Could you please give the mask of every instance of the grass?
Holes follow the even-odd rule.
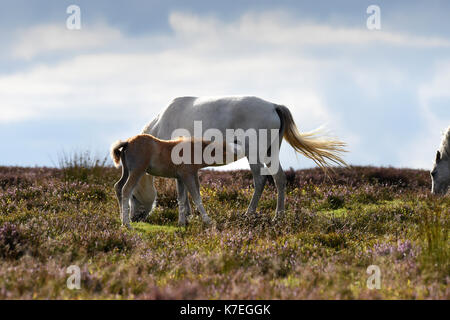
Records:
[[[143,234],[150,236],[154,235],[156,233],[172,233],[177,231],[181,229],[181,228],[169,225],[155,225],[143,222],[132,222],[132,227],[137,231],[142,233]]]
[[[271,181],[265,188],[256,216],[246,217],[244,213],[252,194],[252,177],[248,171],[217,172],[201,171],[202,198],[206,209],[215,222],[213,227],[204,227],[198,218],[185,228],[177,228],[176,186],[173,180],[160,179],[156,181],[160,202],[151,216],[140,222],[134,222],[132,231],[120,226],[118,209],[112,185],[119,177],[121,171],[95,161],[88,164],[82,162],[69,160],[60,169],[0,167],[0,298],[21,299],[250,299],[449,299],[449,249],[450,198],[430,196],[429,173],[420,170],[366,167],[352,167],[350,171],[337,169],[334,179],[329,182],[318,169],[287,171],[288,180],[285,219],[277,222],[272,221],[275,205],[275,187]],[[366,287],[367,267],[374,264],[381,268],[381,290],[371,290]],[[69,290],[66,285],[69,265],[79,265],[81,272],[81,290]]]
[[[59,156],[58,162],[64,181],[75,181],[90,182],[101,181],[104,177],[105,168],[107,167],[110,162],[108,155],[100,158],[89,151],[73,151],[71,154],[64,151]]]

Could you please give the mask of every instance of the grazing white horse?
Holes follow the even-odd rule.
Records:
[[[444,134],[441,144],[440,148],[436,154],[435,162],[431,171],[432,184],[432,188],[431,192],[434,194],[444,194],[448,192],[450,185],[450,125]]]
[[[143,129],[143,133],[149,134],[162,139],[171,139],[174,131],[181,128],[186,130],[190,135],[194,137],[194,121],[201,121],[203,130],[218,129],[225,137],[227,129],[241,130],[255,129],[258,133],[260,129],[268,131],[275,130],[279,133],[278,147],[280,146],[283,138],[298,152],[315,161],[320,167],[325,168],[331,163],[346,165],[339,154],[344,151],[345,143],[337,140],[319,138],[316,132],[300,133],[288,108],[284,106],[275,104],[256,97],[246,96],[241,97],[204,98],[194,97],[180,97],[173,100],[170,105]],[[146,173],[140,180],[131,197],[131,218],[135,219],[142,208],[142,212],[146,215],[152,208],[157,195],[152,176]],[[250,163],[250,168],[253,175],[254,185],[254,192],[246,213],[254,213],[266,182],[266,175],[261,174],[261,170],[267,162],[259,157],[255,163]],[[286,178],[277,158],[276,169],[272,174],[277,190],[277,198],[276,217],[284,212],[284,207]],[[186,191],[182,183],[177,179],[178,202],[180,214],[188,216],[191,211]],[[245,145],[245,156],[249,159],[251,147]],[[258,156],[261,151],[270,153],[271,150],[257,150]],[[256,147],[259,148],[259,142]]]

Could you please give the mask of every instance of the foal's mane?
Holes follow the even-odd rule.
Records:
[[[443,135],[443,137],[440,148],[440,152],[443,158],[450,159],[450,126],[449,126]]]

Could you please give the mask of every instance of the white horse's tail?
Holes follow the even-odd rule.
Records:
[[[320,129],[304,133],[300,133],[293,119],[291,112],[286,106],[280,105],[276,105],[275,109],[281,120],[281,129],[280,131],[287,142],[298,152],[311,159],[326,172],[332,163],[339,165],[347,166],[346,162],[341,158],[340,154],[347,151],[345,149],[346,143],[338,140],[324,137],[318,137],[321,132]]]
[[[124,148],[128,145],[128,142],[126,141],[124,142],[119,140],[112,144],[110,154],[113,161],[116,167],[120,167],[121,150],[119,149]]]

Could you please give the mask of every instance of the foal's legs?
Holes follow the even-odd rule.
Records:
[[[264,166],[263,164],[259,163],[255,164],[250,164],[250,168],[252,172],[253,176],[254,184],[254,192],[250,203],[247,210],[246,214],[253,213],[255,213],[256,209],[264,188],[267,178],[265,175],[261,175],[261,170]]]
[[[122,204],[122,189],[124,185],[127,180],[129,175],[128,170],[128,169],[124,167],[127,165],[122,164],[122,175],[120,179],[114,186],[114,187],[118,201],[120,210],[121,210]]]
[[[141,178],[145,171],[143,170],[130,170],[128,178],[122,189],[122,216],[121,214],[122,224],[129,228],[130,228],[130,212],[129,201],[132,194],[133,190]]]
[[[178,196],[179,214],[178,225],[181,226],[185,226],[186,224],[186,216],[188,216],[191,214],[191,210],[187,192],[186,188],[182,180],[181,179],[177,179],[177,190]]]
[[[197,172],[194,174],[187,174],[181,178],[181,180],[185,185],[187,189],[191,195],[193,199],[194,203],[201,214],[203,222],[206,224],[210,224],[211,220],[203,206],[200,194],[198,176]]]

